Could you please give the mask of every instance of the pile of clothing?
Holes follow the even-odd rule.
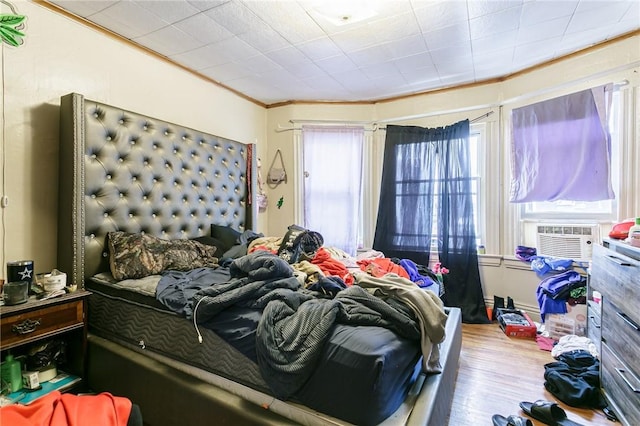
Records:
[[[585,269],[585,264],[566,258],[557,258],[537,255],[535,247],[517,246],[515,253],[516,258],[529,263],[536,275],[542,279],[536,291],[537,300],[539,305],[542,322],[544,322],[546,314],[567,314],[567,303],[572,306],[586,303],[586,278],[581,275],[573,269],[574,263]]]
[[[582,304],[586,303],[586,278],[582,276],[577,272],[573,270],[567,270],[567,271],[554,275],[549,276],[541,281],[537,288],[536,295],[540,310],[541,318],[543,322],[547,314],[567,314],[567,302],[571,305]]]
[[[552,354],[557,361],[546,364],[544,376],[545,380],[545,388],[559,399],[570,406],[592,408],[604,408],[606,404],[600,391],[600,382],[599,375],[600,363],[591,347],[593,345],[588,338],[576,336],[564,336],[554,348]],[[585,347],[580,347],[581,343]]]

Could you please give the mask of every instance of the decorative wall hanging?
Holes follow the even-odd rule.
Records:
[[[0,42],[4,42],[4,43],[14,47],[18,47],[24,43],[23,37],[25,37],[25,34],[19,30],[24,29],[24,23],[26,16],[18,14],[12,4],[5,0],[0,0],[0,3],[7,5],[11,10],[12,14],[0,14]]]
[[[287,176],[285,167],[282,156],[281,152],[278,148],[275,155],[267,174],[267,182],[270,187],[274,187],[278,186],[281,182],[287,183]],[[277,159],[280,161],[281,168],[275,167]]]

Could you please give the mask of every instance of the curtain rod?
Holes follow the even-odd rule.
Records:
[[[363,129],[366,131],[370,131],[374,132],[380,129],[386,129],[386,126],[382,127],[378,127],[378,123],[374,123],[365,121],[344,121],[322,120],[295,120],[291,119],[293,120],[289,120],[292,124],[299,123],[330,123],[336,125],[340,125],[345,126],[362,124],[360,125],[373,124],[373,129]],[[279,133],[294,130],[300,130],[300,128],[292,127],[283,127],[278,124],[278,127],[274,130]],[[494,111],[490,111],[482,115],[469,121],[472,123],[487,117],[494,113]]]
[[[364,129],[364,131],[373,131],[377,130],[377,125],[370,121],[356,121],[334,120],[292,120],[294,119],[288,121],[293,124],[295,126],[288,127],[283,127],[279,124],[275,131],[279,133],[288,131],[297,130],[301,130],[301,127],[295,127],[296,123],[321,123],[330,124],[336,127],[346,127],[358,125],[375,125],[370,129]]]
[[[320,123],[367,124],[373,125],[373,130],[365,129],[367,131],[376,131],[385,127],[378,127],[378,123],[387,123],[410,120],[438,115],[443,115],[487,108],[493,108],[503,106],[518,101],[575,85],[594,78],[598,78],[616,72],[625,71],[636,67],[640,65],[640,61],[636,61],[630,64],[627,64],[576,80],[557,85],[530,93],[505,100],[495,104],[475,105],[470,107],[451,110],[433,112],[393,118],[389,119],[379,120],[375,122],[360,121],[352,122],[336,120],[298,120],[292,119],[288,121],[293,124],[306,122],[313,123]],[[291,127],[286,128],[279,125],[275,132],[282,132],[294,130],[299,130],[299,128]],[[614,88],[619,88],[628,85],[629,81],[625,79],[619,82],[614,83]],[[488,114],[469,121],[472,123],[489,115]]]
[[[405,116],[389,118],[377,121],[378,124],[383,123],[392,123],[400,121],[404,121],[430,117],[441,115],[446,115],[465,112],[474,111],[485,109],[490,109],[495,108],[500,106],[500,104],[493,103],[493,104],[474,105],[472,106],[446,110],[436,111]]]
[[[627,64],[574,80],[550,87],[547,87],[542,89],[503,100],[500,105],[503,106],[535,97],[544,95],[552,92],[570,88],[577,85],[596,79],[600,79],[612,74],[625,71],[636,68],[640,65],[640,61],[634,61],[633,63]],[[625,79],[621,81],[613,83],[614,87],[618,89],[629,84],[629,80]]]
[[[495,112],[492,110],[473,119],[469,120],[471,122],[469,123],[474,123],[487,117],[493,114]],[[381,127],[377,127],[377,124],[375,130],[381,129],[382,130],[386,130],[386,126]]]
[[[317,119],[291,119],[288,121],[292,124],[301,123],[325,123],[346,124],[344,125],[353,124],[373,124],[373,121],[359,121],[339,120]]]
[[[480,116],[470,120],[470,123],[474,123],[493,114],[495,112],[492,110]]]

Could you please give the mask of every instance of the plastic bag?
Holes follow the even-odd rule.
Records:
[[[258,206],[259,212],[263,212],[266,211],[268,204],[268,199],[266,194],[262,193],[258,193],[256,197],[257,204]]]

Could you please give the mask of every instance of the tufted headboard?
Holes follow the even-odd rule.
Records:
[[[61,98],[60,121],[59,221],[58,232],[58,269],[68,274],[70,282],[83,286],[85,279],[110,268],[105,248],[105,239],[108,232],[117,230],[135,233],[142,232],[165,239],[192,238],[210,234],[210,224],[227,225],[241,231],[251,229],[256,223],[257,210],[255,201],[256,169],[254,146],[226,139],[87,99],[74,92]]]

